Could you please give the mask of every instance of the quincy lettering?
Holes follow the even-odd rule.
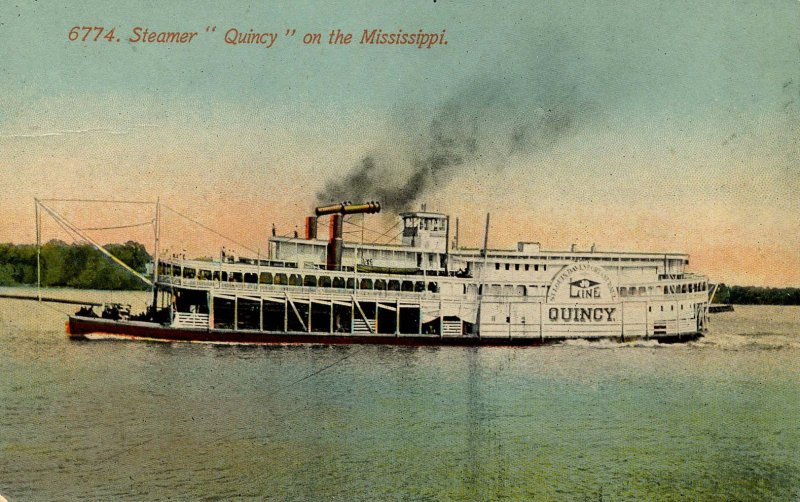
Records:
[[[595,307],[588,308],[584,307],[551,307],[548,311],[548,316],[549,320],[555,322],[559,321],[570,322],[614,322],[614,314],[617,308]]]

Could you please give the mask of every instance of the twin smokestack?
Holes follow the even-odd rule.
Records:
[[[315,210],[315,216],[308,216],[306,219],[306,225],[305,238],[309,240],[317,238],[317,221],[318,217],[327,215],[331,216],[329,227],[329,238],[327,246],[327,253],[326,266],[328,270],[340,270],[343,247],[343,216],[351,214],[370,214],[380,212],[381,206],[379,202],[375,201],[359,204],[354,204],[348,201],[337,204],[317,207]]]

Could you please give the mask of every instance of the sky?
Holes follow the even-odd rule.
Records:
[[[265,250],[273,222],[280,234],[291,233],[318,202],[382,198],[387,210],[366,220],[373,229],[392,227],[395,213],[421,205],[459,217],[462,244],[480,246],[486,212],[491,213],[490,247],[512,247],[516,241],[540,241],[544,249],[589,249],[690,253],[691,269],[728,284],[800,287],[800,3],[796,0],[739,2],[577,1],[555,2],[457,2],[447,1],[215,2],[0,2],[0,242],[34,242],[34,197],[153,200],[215,228],[249,249]],[[152,207],[51,202],[50,206],[84,229],[144,222],[152,218]],[[210,256],[224,242],[164,209],[163,248]],[[445,33],[446,44],[425,48],[358,44],[363,30]],[[155,31],[197,31],[190,44],[129,43],[136,26]],[[152,229],[143,228],[87,232],[102,243],[136,239],[152,246]],[[229,29],[278,33],[274,46],[224,43]],[[119,41],[69,41],[70,28],[87,25],[113,28]],[[332,29],[353,33],[353,44],[340,46],[325,44]],[[45,217],[42,239],[68,237]],[[322,44],[303,44],[305,33],[323,33]]]

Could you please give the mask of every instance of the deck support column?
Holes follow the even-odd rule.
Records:
[[[539,303],[539,324],[540,338],[540,342],[543,342],[543,303],[541,300]]]
[[[214,328],[214,302],[213,289],[210,289],[208,295],[209,322],[209,328],[212,329]]]
[[[443,306],[443,302],[440,298],[439,314],[440,313],[439,319],[440,337],[441,338],[443,338],[444,325]]]

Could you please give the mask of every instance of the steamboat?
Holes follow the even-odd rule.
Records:
[[[359,204],[345,203],[315,208],[315,214],[306,218],[303,236],[285,237],[272,235],[267,259],[235,257],[222,253],[217,260],[196,260],[178,256],[154,261],[153,303],[146,313],[137,316],[118,308],[106,308],[99,316],[88,306],[68,318],[67,331],[73,339],[99,334],[150,340],[262,344],[318,343],[332,344],[456,345],[461,346],[492,345],[532,346],[574,339],[676,342],[697,339],[706,331],[709,298],[707,277],[688,272],[688,254],[673,253],[603,252],[592,246],[590,250],[547,251],[537,242],[519,242],[515,249],[488,249],[489,218],[487,214],[483,248],[460,248],[457,222],[452,236],[449,216],[422,209],[399,214],[403,240],[398,244],[368,244],[343,240],[343,224],[350,215],[378,213],[379,202]],[[327,221],[328,238],[320,238],[316,229]]]

